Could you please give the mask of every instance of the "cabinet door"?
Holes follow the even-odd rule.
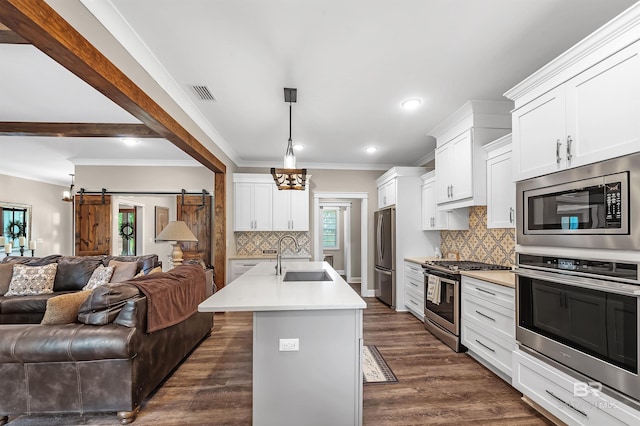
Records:
[[[572,167],[595,162],[639,151],[640,147],[640,64],[640,41],[610,57],[585,71],[566,83],[567,105],[567,135],[572,139],[571,150],[566,155],[571,157],[568,163]]]
[[[386,184],[386,205],[388,206],[397,204],[396,203],[396,185],[397,181],[396,179],[392,179],[391,181]]]
[[[234,231],[253,231],[253,220],[254,216],[253,211],[253,184],[249,183],[234,183]]]
[[[291,229],[291,192],[299,192],[292,190],[278,190],[274,185],[272,188],[273,203],[272,222],[272,231],[287,231]]]
[[[272,231],[272,196],[273,184],[267,183],[259,183],[257,184],[252,184],[254,189],[253,199],[255,231]]]
[[[309,231],[309,197],[308,186],[304,191],[294,190],[290,191],[290,221],[291,225],[290,229],[293,231]]]
[[[433,180],[422,185],[422,230],[433,230],[437,229],[435,221],[436,205],[435,200],[435,181]]]
[[[450,195],[450,187],[452,184],[452,177],[454,173],[453,166],[454,165],[453,158],[453,151],[450,144],[447,144],[435,150],[436,172],[436,199],[438,204],[451,201]]]
[[[517,181],[553,172],[565,168],[566,162],[565,152],[566,126],[565,113],[565,86],[559,86],[512,113],[513,151],[514,175]]]
[[[511,152],[507,152],[487,160],[487,228],[515,228],[515,183],[513,182]]]
[[[473,197],[472,172],[473,165],[472,162],[473,151],[471,129],[451,141],[453,152],[453,159],[452,157],[453,167],[452,185],[450,193],[452,200],[458,200]]]

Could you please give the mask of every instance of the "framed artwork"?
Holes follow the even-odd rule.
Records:
[[[169,223],[169,208],[165,207],[155,206],[155,236],[156,238]]]

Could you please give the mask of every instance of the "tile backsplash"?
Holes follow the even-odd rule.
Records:
[[[284,232],[234,232],[236,243],[236,247],[237,255],[259,256],[263,256],[263,250],[277,250],[277,244],[279,239],[285,235],[292,235],[297,241],[300,247],[300,251],[296,253],[294,242],[289,238],[283,240],[282,249],[282,255],[289,256],[311,256],[311,249],[310,236],[309,232],[297,232],[288,231]]]
[[[487,228],[487,217],[486,206],[475,206],[469,208],[469,230],[461,231],[441,231],[441,250],[444,258],[451,252],[458,252],[461,259],[511,266],[515,261],[515,230],[507,228]]]

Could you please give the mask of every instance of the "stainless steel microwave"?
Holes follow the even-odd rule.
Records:
[[[606,249],[636,250],[640,248],[640,153],[638,153],[518,182],[515,187],[518,200],[516,207],[517,227],[517,242],[522,245],[597,248]]]

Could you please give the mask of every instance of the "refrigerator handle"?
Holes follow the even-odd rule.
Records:
[[[384,216],[382,215],[379,217],[381,218],[380,225],[380,236],[381,234],[380,241],[381,241],[380,248],[381,256],[380,254],[380,258],[381,262],[385,254],[384,249],[385,245],[384,236]]]
[[[380,227],[381,221],[381,217],[382,216],[378,215],[376,217],[377,221],[376,226],[376,235],[377,239],[376,246],[376,252],[377,258],[376,263],[379,263],[381,259],[381,253],[380,248],[381,242],[380,240],[381,236]]]

